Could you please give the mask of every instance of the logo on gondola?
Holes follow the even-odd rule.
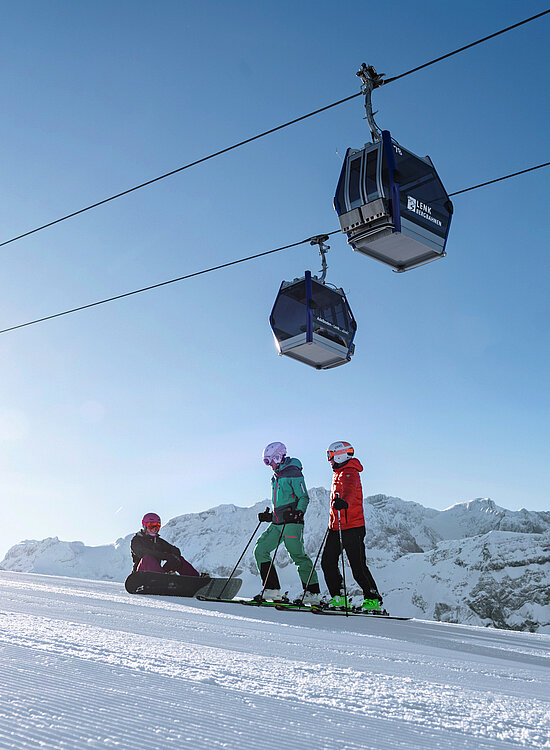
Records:
[[[344,329],[335,324],[328,321],[320,317],[316,316],[315,317],[316,322],[323,324],[327,326],[343,333],[343,334],[347,334],[348,332]]]
[[[432,216],[432,208],[428,205],[419,201],[415,198],[408,195],[407,198],[407,209],[415,213],[425,219],[430,221],[439,226],[443,226],[442,225],[441,221],[436,218]]]

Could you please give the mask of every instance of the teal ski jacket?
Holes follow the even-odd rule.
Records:
[[[287,457],[279,466],[271,479],[272,487],[273,524],[282,526],[284,511],[288,509],[305,512],[309,502],[309,497],[302,471],[302,465],[299,459]]]

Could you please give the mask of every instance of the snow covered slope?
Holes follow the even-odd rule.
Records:
[[[115,747],[125,750],[165,750],[169,748],[252,750],[278,750],[282,747],[336,750],[458,750],[509,750],[513,748],[547,748],[550,734],[550,636],[420,621],[402,622],[321,616],[198,602],[192,599],[129,596],[118,583],[0,572],[0,747],[4,750],[71,750]]]
[[[546,632],[550,632],[550,512],[507,511],[486,498],[456,505],[444,511],[428,509],[419,504],[378,494],[365,500],[368,559],[388,609],[397,613],[451,622]],[[183,515],[166,522],[162,535],[179,546],[185,556],[200,570],[216,575],[228,575],[256,525],[258,511],[266,507],[266,500],[248,508],[224,505],[196,514]],[[3,570],[43,573],[122,582],[130,569],[129,536],[111,545],[90,548],[79,542],[63,542],[56,538],[24,542],[10,549],[0,566]],[[316,554],[326,529],[329,494],[324,487],[310,490],[311,501],[306,516],[306,548],[313,558]],[[260,589],[251,545],[237,573],[244,580],[242,592],[251,596]],[[298,576],[285,551],[281,550],[277,556],[282,585],[293,595],[300,593]],[[352,583],[351,590],[356,596],[360,593]]]

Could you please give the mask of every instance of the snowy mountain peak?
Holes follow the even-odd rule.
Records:
[[[390,611],[431,619],[532,630],[550,627],[550,512],[514,511],[499,508],[490,498],[479,498],[439,511],[395,497],[378,494],[365,499],[364,507],[367,531],[366,540],[368,563]],[[197,569],[218,576],[228,576],[257,524],[257,514],[270,503],[263,499],[250,507],[223,504],[201,512],[178,516],[164,523],[162,534],[171,543],[176,544]],[[26,541],[11,548],[0,566],[5,570],[43,573],[123,582],[131,568],[129,544],[133,532],[111,545],[89,547],[80,542],[64,542],[54,537],[39,541]],[[330,495],[326,488],[311,488],[305,528],[306,549],[312,558],[316,557],[327,526]],[[243,594],[252,595],[259,591],[260,585],[251,543],[236,572],[243,580]],[[283,549],[276,558],[282,586],[293,596],[301,592],[295,567]],[[348,570],[347,578],[352,595],[361,595]]]
[[[494,501],[490,498],[476,498],[466,502],[455,504],[446,509],[443,512],[455,510],[462,513],[465,512],[471,513],[480,512],[485,512],[492,513],[490,512],[505,513],[504,509],[496,505]]]

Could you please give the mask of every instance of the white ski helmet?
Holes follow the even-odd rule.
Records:
[[[350,443],[343,441],[337,441],[330,444],[327,450],[327,460],[332,463],[341,464],[353,457],[354,453],[354,448]]]
[[[280,442],[274,442],[267,445],[264,449],[262,457],[265,464],[273,467],[281,463],[285,458],[287,451],[286,446]]]

